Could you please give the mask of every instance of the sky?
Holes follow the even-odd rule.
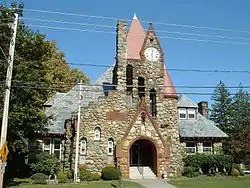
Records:
[[[233,0],[211,0],[207,1],[203,0],[156,0],[152,1],[132,0],[121,1],[113,0],[74,0],[70,1],[54,0],[44,0],[40,1],[28,0],[23,0],[26,9],[31,9],[62,12],[67,13],[127,19],[132,19],[135,13],[141,22],[146,31],[148,28],[148,21],[153,22],[155,30],[161,30],[155,33],[159,36],[160,43],[165,55],[165,64],[168,69],[179,69],[246,70],[250,71],[250,24],[249,20],[250,14],[249,10],[250,4],[250,0],[243,0],[239,1]],[[51,23],[27,19],[34,18],[53,20],[57,20],[70,22],[87,23],[98,25],[103,25],[116,26],[116,20],[89,18],[81,16],[70,16],[54,14],[42,13],[25,10],[24,13],[25,23],[32,25],[37,25],[49,27],[63,27],[70,28],[69,30],[65,30],[42,28],[31,26],[34,29],[46,34],[48,40],[55,40],[60,51],[64,52],[68,62],[78,64],[85,63],[94,64],[111,65],[114,63],[115,53],[116,35],[109,32],[115,32],[115,28],[106,28],[71,24]],[[216,73],[184,72],[168,71],[175,86],[216,86],[221,79],[228,86],[237,86],[241,83],[245,86],[250,86],[250,73]],[[108,68],[75,65],[81,70],[93,81],[104,72]],[[177,88],[177,92],[199,92],[212,93],[214,89],[203,89]],[[226,31],[207,29],[202,29],[195,27],[179,27],[167,24],[189,25],[216,28],[221,28],[234,31]],[[193,101],[198,102],[203,100],[211,102],[211,96],[195,95],[188,95]],[[192,39],[234,42],[234,44],[229,43],[213,42],[202,42],[187,40]],[[93,30],[106,31],[110,33],[104,33],[84,32],[71,29]],[[192,33],[218,36],[216,37],[206,37],[187,35],[182,33]],[[234,37],[239,39],[228,39],[222,37]],[[183,39],[172,39],[163,37],[174,37]],[[168,32],[178,32],[183,34],[172,34]],[[230,91],[235,94],[235,89]],[[249,31],[247,32],[235,32],[237,31]],[[245,43],[243,44],[235,44],[236,43]],[[128,21],[128,28],[130,24]],[[165,25],[159,23],[165,23]]]

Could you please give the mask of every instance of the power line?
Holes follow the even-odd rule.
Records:
[[[157,87],[166,88],[164,87],[170,88],[174,87],[175,88],[187,88],[192,89],[190,88],[203,89],[214,89],[218,87],[216,86],[200,86],[186,85],[174,86],[170,85],[154,84],[145,84],[144,86],[134,85],[124,85],[124,87],[133,87],[137,88],[152,87]],[[51,85],[49,84],[55,85],[73,86],[77,85],[77,83],[58,82],[44,82],[32,81],[28,81],[12,80],[13,83],[15,84],[15,83],[24,85],[24,84],[28,85],[37,84],[43,85],[41,84],[46,84]],[[97,87],[97,86],[101,87],[105,86],[106,87],[115,87],[119,85],[108,83],[100,84],[96,84],[94,83],[92,84],[82,84],[83,86],[92,87]],[[234,89],[243,88],[245,89],[250,88],[250,86],[227,86],[227,88]],[[0,81],[0,83],[5,83],[5,81]],[[63,86],[59,86],[61,87]]]
[[[250,74],[250,70],[225,70],[227,69],[222,70],[216,69],[189,69],[171,68],[167,68],[166,70],[168,71],[179,72],[189,72],[206,73],[229,73],[246,74]],[[108,65],[99,64],[87,63],[77,63],[65,62],[69,65],[78,66],[83,66],[106,68],[118,67],[120,66]],[[36,62],[34,61],[24,61],[27,62]],[[128,69],[134,67],[127,67]],[[161,70],[165,70],[165,69],[158,69]],[[0,59],[0,61],[4,61],[2,60]]]
[[[55,91],[56,90],[61,90],[66,88],[58,87],[35,87],[27,86],[23,86],[19,85],[21,86],[12,86],[12,88],[25,88],[41,90],[51,90]],[[179,95],[183,94],[188,95],[213,95],[213,93],[199,92],[181,92],[171,93],[167,93],[167,94],[163,92],[157,92],[158,94],[175,95]],[[104,93],[105,91],[101,89],[97,90],[98,89],[84,89],[82,90],[81,91],[84,91],[82,92],[87,91],[98,93]],[[139,92],[135,92],[139,94],[154,93],[154,92],[147,91],[143,92],[137,91]],[[231,93],[228,95],[237,95],[237,93]],[[77,89],[74,89],[74,91],[79,91],[81,90]],[[245,95],[250,95],[250,94],[246,93]],[[111,89],[109,90],[105,90],[108,91],[112,91]],[[5,86],[1,86],[0,84],[0,87],[4,87]]]
[[[25,17],[21,19],[27,20],[42,21],[42,22],[57,23],[68,24],[84,26],[92,26],[96,27],[111,28],[116,29],[116,26],[108,25],[97,24],[82,22],[75,22],[59,20],[51,20],[39,18],[31,18],[27,17],[26,19]],[[250,41],[250,38],[234,37],[230,37],[218,35],[205,34],[195,33],[190,33],[174,31],[160,30],[154,30],[155,32],[162,33],[176,34],[183,35],[195,36],[204,37],[212,37],[226,39],[243,40]]]
[[[63,15],[70,16],[74,16],[83,17],[100,19],[109,20],[113,20],[118,21],[116,20],[132,21],[132,19],[127,19],[111,17],[103,16],[90,15],[86,14],[68,13],[64,12],[54,11],[41,10],[24,8],[23,10],[33,12],[45,13]],[[142,22],[144,22],[149,23],[149,22],[160,25],[168,26],[181,27],[187,28],[204,29],[218,31],[235,32],[242,33],[246,33],[250,34],[250,31],[241,30],[237,30],[221,28],[216,28],[203,26],[199,26],[183,24],[168,23],[153,21],[139,20]]]
[[[34,27],[50,29],[59,30],[77,31],[93,33],[101,33],[112,34],[116,34],[116,32],[108,31],[97,30],[83,29],[76,28],[66,27],[50,26],[40,25],[27,24],[27,26]],[[237,42],[225,41],[217,40],[201,39],[187,38],[177,37],[161,36],[157,36],[157,38],[164,39],[172,39],[176,40],[191,41],[202,42],[215,43],[234,44],[243,45],[250,44],[250,43]],[[131,34],[134,35],[140,36],[139,34]]]

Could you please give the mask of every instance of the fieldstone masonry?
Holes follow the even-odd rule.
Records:
[[[153,46],[159,50],[161,54],[160,60],[156,62],[150,62],[142,56],[141,60],[135,60],[127,59],[126,38],[126,23],[119,21],[117,25],[116,66],[113,73],[113,83],[118,85],[115,89],[109,92],[108,96],[100,98],[97,103],[91,103],[88,107],[82,108],[82,113],[80,129],[80,139],[84,137],[87,141],[87,152],[84,158],[84,165],[91,170],[100,173],[103,168],[112,162],[120,167],[124,177],[129,177],[129,153],[131,145],[138,139],[145,139],[151,142],[156,149],[157,167],[157,176],[161,177],[163,172],[167,172],[169,176],[177,176],[182,169],[182,157],[181,153],[183,150],[179,138],[178,118],[177,107],[178,100],[176,96],[165,97],[163,93],[164,75],[163,53],[158,40],[155,35],[151,24],[146,36],[142,50],[149,46]],[[133,87],[132,93],[126,92],[126,68],[128,64],[133,65],[133,85],[137,86],[138,82],[138,77],[143,77],[145,80],[145,97],[139,98],[137,87]],[[72,147],[75,141],[71,136],[75,134],[69,127],[69,121],[66,126],[65,163],[68,169],[71,165],[68,163],[74,163],[73,151]],[[149,93],[150,89],[155,89],[157,93],[156,99],[157,103],[157,116],[153,118],[150,112],[150,102]],[[108,155],[108,138],[112,138],[116,147],[116,151],[112,157]],[[94,131],[97,126],[101,131],[101,136],[100,140],[94,140]]]

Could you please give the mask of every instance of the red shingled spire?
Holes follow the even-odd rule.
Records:
[[[176,90],[173,84],[169,74],[168,73],[166,68],[164,64],[164,86],[168,86],[166,87],[164,87],[164,95],[165,99],[167,97],[177,97]]]
[[[140,59],[140,53],[142,46],[144,42],[145,36],[145,32],[143,28],[136,15],[134,13],[134,16],[129,30],[127,34],[127,58],[130,59]]]

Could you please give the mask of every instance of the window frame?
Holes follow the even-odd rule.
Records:
[[[46,137],[44,139],[43,137],[43,142],[42,149],[43,147],[43,152],[49,151],[49,154],[53,153],[52,152],[52,138]],[[46,148],[45,150],[45,140],[49,140],[49,149]]]
[[[62,155],[62,139],[60,138],[53,138],[52,152],[53,155],[55,152],[55,151],[59,151],[59,159],[61,159]],[[55,149],[55,140],[59,140],[60,144],[59,143],[60,148],[59,149]]]
[[[87,139],[86,138],[82,138],[80,144],[80,155],[86,155],[87,153]],[[83,148],[84,146],[84,152],[82,152]]]
[[[114,139],[113,138],[109,138],[108,141],[108,145],[107,152],[110,157],[112,155],[113,157],[114,153]],[[108,150],[111,149],[111,152]],[[110,145],[111,142],[111,147]]]
[[[97,141],[101,140],[101,131],[100,127],[95,127],[94,132],[94,140]],[[99,135],[97,138],[96,134],[97,136],[96,131],[98,131],[98,135]]]
[[[187,119],[187,109],[185,108],[180,108],[178,109],[179,119]],[[184,118],[179,115],[184,114],[185,114],[185,118]],[[185,113],[181,113],[181,111],[184,112],[185,110]]]
[[[213,153],[213,145],[212,141],[203,141],[202,144],[202,149],[203,153]],[[212,145],[209,147],[206,146],[204,147],[204,143],[209,143]],[[211,149],[211,151],[204,151],[204,148],[207,149]]]
[[[185,146],[186,154],[189,155],[196,154],[197,152],[197,143],[194,141],[188,141],[184,142],[186,143],[186,148]],[[187,147],[187,143],[194,143],[194,147]],[[194,152],[190,152],[192,153],[186,151],[188,150],[186,149],[190,149],[190,148],[194,149]]]
[[[194,108],[188,108],[187,111],[187,118],[190,119],[196,119],[196,109]],[[192,118],[189,117],[190,114],[193,115],[195,116]],[[190,112],[191,112],[192,113],[190,113]]]

